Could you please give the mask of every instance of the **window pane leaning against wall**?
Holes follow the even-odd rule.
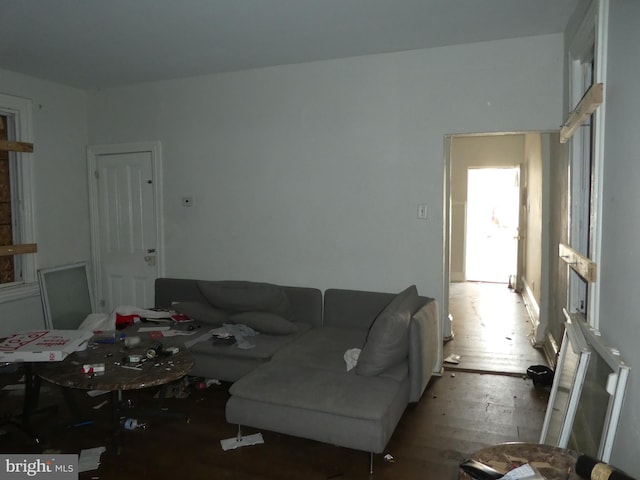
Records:
[[[32,123],[32,105],[29,99],[0,94],[0,302],[9,301],[36,295],[38,291],[36,279],[36,252],[33,206],[32,170],[33,166]]]

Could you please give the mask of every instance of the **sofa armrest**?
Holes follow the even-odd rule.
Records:
[[[424,304],[412,317],[409,329],[409,369],[410,391],[410,402],[417,402],[420,398],[434,373],[439,372],[439,343],[440,342],[438,325],[439,319],[437,302],[429,297]]]
[[[155,281],[155,306],[161,308],[171,308],[173,302],[198,302],[206,304],[208,303],[206,299],[202,294],[197,284],[197,280],[193,279],[167,278],[157,278]]]

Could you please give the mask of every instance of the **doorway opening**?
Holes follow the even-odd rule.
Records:
[[[444,313],[443,323],[445,367],[495,373],[521,374],[529,365],[546,362],[543,352],[539,348],[538,333],[545,334],[548,317],[539,314],[547,311],[546,294],[549,283],[549,259],[552,254],[548,240],[552,226],[542,219],[549,218],[549,173],[552,156],[556,155],[557,132],[524,132],[518,133],[469,134],[445,136],[445,210]],[[447,357],[452,354],[459,356],[457,365],[448,364]]]
[[[517,267],[519,216],[519,166],[510,168],[469,168],[467,174],[467,202],[465,256],[465,272],[467,281],[475,281],[511,284],[517,273]]]

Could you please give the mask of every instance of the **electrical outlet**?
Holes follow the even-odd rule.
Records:
[[[427,219],[428,213],[428,209],[426,204],[418,204],[417,218],[422,219]]]

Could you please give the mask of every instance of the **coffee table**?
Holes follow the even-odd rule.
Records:
[[[53,384],[63,387],[63,394],[77,421],[79,410],[68,389],[99,390],[109,391],[111,396],[112,416],[115,438],[118,445],[121,431],[120,419],[121,414],[146,416],[151,415],[166,415],[172,413],[162,409],[165,389],[161,387],[157,408],[150,410],[132,410],[123,400],[123,391],[136,390],[157,386],[164,386],[187,375],[195,363],[184,346],[175,354],[169,356],[161,354],[152,359],[146,359],[145,352],[154,340],[144,338],[142,342],[129,350],[121,340],[111,344],[97,344],[90,342],[86,350],[75,352],[61,362],[36,364],[35,373],[41,378]],[[104,364],[104,372],[96,373],[83,373],[83,366],[92,364]],[[137,366],[126,363],[125,358],[130,355],[141,355],[145,360]]]

